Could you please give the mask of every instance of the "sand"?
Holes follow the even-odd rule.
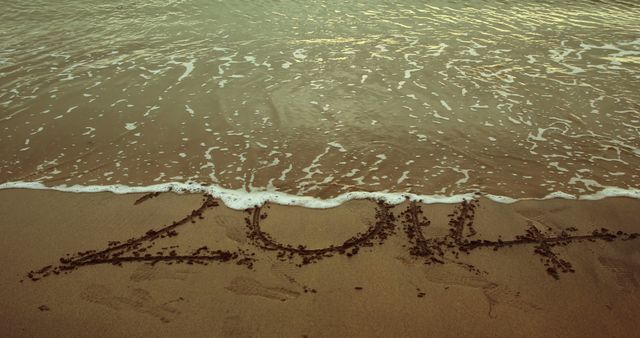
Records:
[[[334,209],[318,210],[272,205],[248,211],[231,210],[204,196],[167,193],[152,196],[99,193],[77,194],[51,191],[0,190],[0,252],[2,271],[0,278],[0,335],[5,336],[276,336],[291,337],[368,336],[633,336],[640,328],[640,239],[633,234],[640,231],[639,200],[620,198],[591,201],[550,200],[500,204],[483,199],[463,205],[446,204],[385,206],[372,201],[352,201]]]

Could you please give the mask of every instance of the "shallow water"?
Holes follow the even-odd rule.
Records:
[[[326,198],[350,191],[384,191],[450,195],[476,191],[511,197],[541,197],[557,191],[586,196],[607,187],[634,189],[640,183],[640,6],[630,1],[370,1],[356,3],[340,1],[146,1],[142,2],[70,1],[60,3],[38,0],[26,2],[1,1],[0,29],[0,182],[37,181],[49,186],[65,184],[141,186],[160,183],[193,181],[233,189],[277,191]]]

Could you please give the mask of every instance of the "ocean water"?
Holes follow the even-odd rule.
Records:
[[[408,196],[418,199],[431,196],[433,201],[455,201],[479,191],[503,202],[526,198],[597,198],[609,195],[640,197],[640,4],[630,0],[533,1],[517,0],[493,1],[243,1],[179,0],[116,1],[1,1],[0,17],[0,188],[30,187],[77,191],[159,191],[169,189],[214,192],[237,208],[267,201],[323,207],[333,206],[351,198],[382,197],[396,201]]]

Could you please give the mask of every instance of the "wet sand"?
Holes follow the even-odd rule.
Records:
[[[640,250],[638,200],[614,197],[599,201],[524,201],[508,205],[481,199],[463,204],[404,204],[393,207],[371,201],[352,201],[334,209],[319,210],[271,205],[245,211],[230,210],[207,196],[166,193],[155,195],[76,194],[51,191],[0,190],[1,238],[0,332],[5,336],[113,336],[117,335],[208,336],[284,336],[288,337],[361,336],[631,336],[640,329]]]
[[[640,6],[624,0],[580,2],[505,0],[497,4],[481,1],[419,0],[346,2],[163,0],[125,3],[32,1],[7,3],[0,15],[0,253],[0,336],[241,336],[328,337],[361,336],[630,336],[639,331],[640,299],[640,81]],[[422,204],[410,202],[395,206],[372,200],[350,200],[365,197],[447,202],[478,193],[486,194],[457,204]],[[508,205],[491,202],[547,196],[610,197],[600,201],[523,201]],[[265,200],[311,207],[253,206]],[[211,196],[193,193],[208,192],[243,210],[232,210]],[[77,192],[19,190],[45,187]],[[130,194],[95,193],[106,190]]]

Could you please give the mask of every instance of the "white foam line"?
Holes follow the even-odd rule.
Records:
[[[328,199],[322,199],[310,196],[298,196],[280,192],[232,190],[216,186],[206,186],[195,183],[185,183],[173,182],[144,186],[108,185],[61,185],[49,187],[39,182],[30,182],[18,181],[0,184],[0,189],[21,189],[52,190],[64,192],[109,192],[117,194],[161,192],[172,191],[179,193],[207,193],[223,201],[225,205],[232,209],[241,210],[263,205],[267,202],[283,205],[288,205],[319,209],[333,208],[352,200],[359,200],[368,199],[381,200],[393,205],[402,203],[407,200],[429,204],[442,203],[458,203],[475,197],[474,193],[459,194],[450,196],[442,195],[421,195],[410,193],[371,192],[350,192]],[[610,197],[627,197],[640,199],[640,189],[626,189],[614,187],[607,187],[595,194],[575,196],[562,192],[554,192],[542,198],[517,198],[488,194],[483,194],[484,197],[496,202],[509,204],[525,200],[569,199],[580,200],[598,200]]]

